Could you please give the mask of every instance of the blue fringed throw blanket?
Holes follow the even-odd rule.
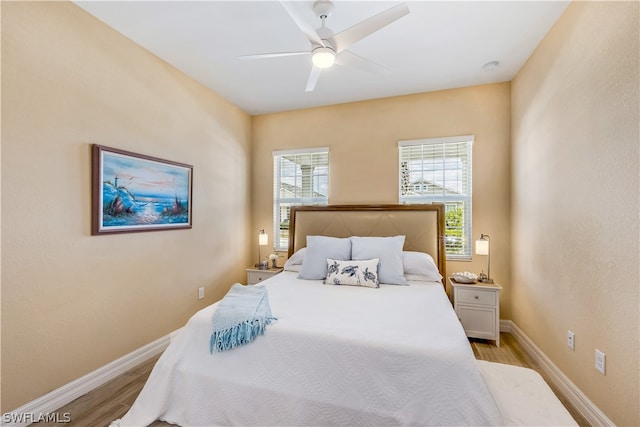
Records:
[[[210,352],[219,352],[231,349],[252,342],[256,336],[264,334],[265,327],[277,318],[272,316],[268,300],[267,289],[262,286],[246,286],[235,283],[220,302],[213,316],[213,331],[210,341]]]

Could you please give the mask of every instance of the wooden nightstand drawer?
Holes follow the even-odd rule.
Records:
[[[480,289],[473,289],[467,288],[465,289],[458,289],[456,296],[459,303],[467,303],[483,305],[492,306],[496,306],[496,292]]]
[[[251,285],[259,283],[279,273],[284,270],[281,268],[271,268],[266,270],[262,270],[253,268],[248,268],[250,269],[246,269],[247,275],[247,285]]]
[[[456,311],[459,318],[467,335],[479,338],[490,339],[494,340],[499,332],[496,329],[498,325],[496,321],[496,311],[491,308],[485,308],[474,306],[459,305]]]

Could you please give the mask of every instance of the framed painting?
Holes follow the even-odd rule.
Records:
[[[92,234],[97,235],[109,233],[119,233],[192,228],[192,184],[193,166],[94,144],[92,150]]]

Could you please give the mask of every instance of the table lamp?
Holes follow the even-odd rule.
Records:
[[[482,272],[479,277],[479,281],[483,283],[493,283],[493,279],[491,279],[490,272],[490,240],[489,235],[481,234],[480,239],[475,241],[475,251],[477,255],[487,255],[487,273],[486,277]]]
[[[268,261],[262,262],[261,250],[261,246],[266,246],[268,243],[268,235],[266,234],[264,229],[261,229],[259,233],[259,260],[257,266],[261,269],[268,269]]]

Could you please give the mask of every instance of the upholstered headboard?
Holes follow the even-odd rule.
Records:
[[[440,203],[420,205],[340,205],[318,206],[297,206],[291,208],[289,235],[289,256],[306,245],[306,235],[319,235],[335,237],[366,236],[378,236],[383,237],[399,235],[406,235],[404,250],[426,252],[433,257],[443,277],[446,277],[446,265],[444,241],[444,205]]]

